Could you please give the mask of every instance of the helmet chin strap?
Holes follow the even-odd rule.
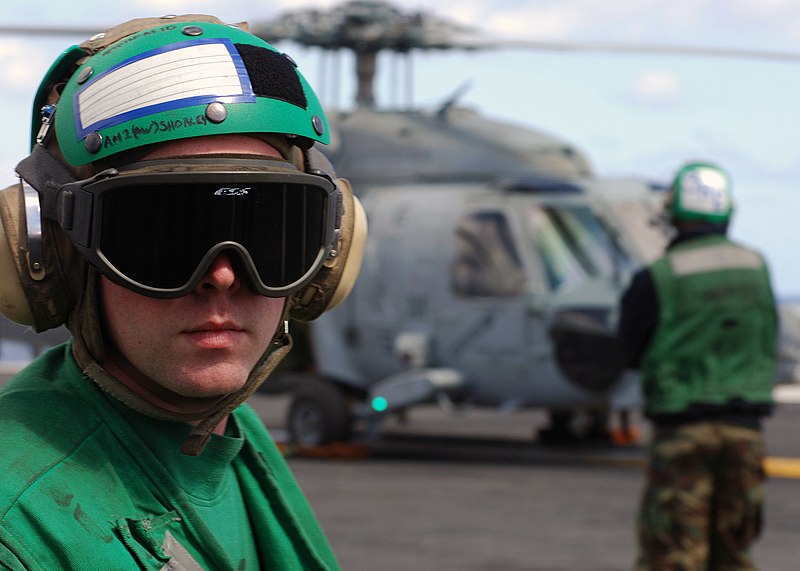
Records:
[[[180,448],[182,453],[192,456],[201,454],[214,430],[237,407],[253,394],[292,348],[292,338],[284,328],[284,322],[289,312],[289,302],[285,306],[281,322],[267,349],[251,372],[242,388],[235,392],[217,397],[204,398],[180,397],[186,406],[182,407],[170,406],[167,399],[149,398],[133,390],[117,378],[109,369],[104,367],[97,356],[109,355],[109,350],[103,344],[101,320],[97,310],[99,306],[97,272],[91,267],[86,289],[78,307],[71,315],[68,326],[73,335],[73,353],[82,371],[106,392],[129,407],[143,414],[161,420],[193,423],[194,427],[190,435]],[[126,358],[111,349],[118,370],[124,372],[128,368],[135,368]],[[157,394],[155,390],[150,390],[153,395]]]
[[[216,428],[232,411],[246,400],[264,381],[274,370],[291,349],[292,345],[291,336],[281,327],[257,366],[252,371],[244,387],[235,393],[231,393],[210,411],[208,415],[195,425],[190,435],[181,447],[181,452],[186,455],[197,456],[203,451],[211,435]]]

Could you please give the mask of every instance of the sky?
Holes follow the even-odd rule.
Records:
[[[775,290],[780,297],[800,299],[800,267],[795,244],[800,238],[800,147],[800,105],[796,102],[800,81],[800,63],[736,58],[595,52],[530,51],[519,48],[476,52],[427,52],[414,55],[413,101],[417,107],[434,108],[463,86],[469,86],[459,101],[489,116],[555,134],[586,152],[598,176],[633,176],[664,182],[687,160],[712,160],[724,166],[732,175],[737,206],[731,236],[762,251],[770,262]],[[428,1],[400,0],[393,3],[402,11],[424,10],[495,36],[533,41],[676,45],[800,53],[800,3],[787,0],[451,0],[431,9]],[[225,2],[169,0],[117,0],[113,4],[87,0],[56,1],[4,0],[0,12],[2,25],[80,26],[101,30],[132,18],[187,13],[213,14],[228,22],[269,20],[287,11],[308,7],[323,9],[340,3],[326,0],[275,0],[259,3],[248,0],[229,0]],[[62,50],[85,39],[81,36],[49,38],[0,35],[0,106],[5,116],[5,134],[0,150],[0,182],[12,183],[14,165],[27,154],[32,99],[39,81]],[[347,105],[353,91],[349,68],[345,69],[337,94],[326,84],[319,51],[284,42],[275,45],[292,56],[326,105]],[[387,103],[390,79],[379,75],[378,102]]]

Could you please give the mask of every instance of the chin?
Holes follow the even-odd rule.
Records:
[[[184,377],[170,389],[184,397],[210,397],[221,396],[236,392],[246,384],[250,372],[238,368],[229,367],[221,371],[219,367],[215,367],[212,371],[208,371]]]

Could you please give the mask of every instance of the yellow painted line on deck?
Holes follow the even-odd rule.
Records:
[[[769,477],[788,478],[796,479],[800,478],[800,459],[797,458],[767,457],[764,462],[765,470]]]

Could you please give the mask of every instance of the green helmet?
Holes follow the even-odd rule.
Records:
[[[56,108],[45,108],[45,123],[53,122],[63,156],[71,166],[84,165],[137,147],[184,138],[218,134],[275,133],[289,135],[301,146],[329,142],[328,125],[320,103],[292,60],[258,37],[235,26],[203,21],[165,21],[159,25],[135,32],[108,45],[88,57],[86,51],[77,47],[67,50],[52,67],[38,94],[33,113],[39,113],[47,89],[64,77],[65,71],[80,63],[66,82]]]
[[[733,210],[733,203],[730,177],[722,168],[710,163],[691,163],[682,167],[675,176],[672,187],[672,193],[668,207],[671,217],[676,221],[698,222],[722,225],[729,223]]]

